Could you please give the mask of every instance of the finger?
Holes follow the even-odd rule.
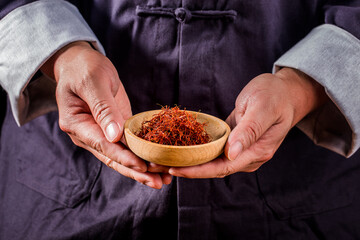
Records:
[[[238,155],[234,161],[230,161],[225,155],[223,155],[216,159],[210,162],[203,164],[195,166],[190,167],[172,168],[169,169],[169,173],[174,176],[189,178],[222,178],[237,172],[251,172],[255,171],[263,164],[273,156],[264,152],[251,149],[251,147]]]
[[[280,125],[274,125],[270,130],[263,134],[259,140],[247,149],[239,153],[237,157],[231,162],[225,155],[221,155],[219,158],[204,164],[191,167],[173,168],[168,169],[170,174],[176,176],[190,178],[217,178],[224,177],[237,172],[252,172],[256,170],[267,161],[271,159],[288,132]]]
[[[245,113],[239,120],[235,128],[231,132],[229,136],[228,141],[225,148],[225,154],[230,160],[234,160],[241,152],[247,149],[257,141],[272,125],[276,123],[276,119],[274,114],[267,112],[267,111],[256,106],[253,106],[245,112]]]
[[[112,142],[116,142],[120,140],[122,135],[123,129],[123,125],[125,121],[121,112],[120,111],[121,109],[115,99],[116,92],[120,85],[120,80],[115,76],[112,77],[115,79],[110,82],[106,82],[102,79],[94,79],[90,78],[83,81],[87,81],[84,88],[81,92],[78,93],[81,98],[87,103],[92,114],[94,119],[101,128],[103,133],[106,137],[108,141]],[[116,90],[114,93],[114,88]]]
[[[170,168],[171,167],[160,165],[153,163],[149,162],[151,163],[148,163],[148,170],[149,172],[160,173],[168,173],[168,172]]]
[[[226,176],[235,172],[235,169],[233,168],[234,162],[230,161],[224,156],[213,160],[213,161],[199,165],[188,167],[173,167],[169,169],[169,173],[174,176],[190,178],[209,178],[222,177]]]
[[[133,179],[152,188],[159,189],[161,189],[163,184],[163,180],[159,174],[146,172],[147,173],[142,173],[135,171],[115,162],[112,162],[109,167],[113,168],[115,170],[123,175]]]
[[[88,149],[89,151],[95,155],[95,156],[109,167],[113,169],[119,173],[138,182],[146,185],[152,188],[159,189],[161,189],[163,184],[163,180],[161,176],[159,174],[149,173],[139,172],[132,169],[126,167],[116,162],[105,156],[93,149]]]
[[[163,180],[163,177],[158,174],[142,172],[139,172],[138,169],[134,168],[132,169],[124,166],[112,160],[108,157],[91,148],[86,145],[79,143],[79,145],[84,145],[81,147],[83,147],[90,152],[97,158],[104,163],[104,164],[113,169],[124,176],[128,177],[138,182],[146,185],[153,188],[157,189],[161,189],[161,188],[163,184],[170,184],[167,182],[169,182],[168,178]]]
[[[121,82],[117,93],[115,97],[115,100],[117,104],[117,108],[120,109],[121,109],[121,113],[124,120],[125,121],[132,116],[132,114],[131,105],[127,95],[123,86]],[[122,142],[126,147],[127,145],[127,143],[125,139],[124,134],[121,135],[120,142]],[[124,124],[124,123],[120,125],[123,126]]]
[[[172,175],[164,173],[162,174],[160,174],[160,175],[162,179],[163,184],[169,185],[172,181]]]
[[[232,162],[224,155],[220,156],[219,158],[207,163],[198,166],[178,168],[169,168],[169,174],[176,176],[190,178],[217,178],[224,177],[237,172],[252,172],[256,170],[267,161],[271,159],[285,137],[287,132],[281,125],[274,125],[270,130],[263,134],[259,140],[247,149],[239,153],[237,157]]]
[[[162,179],[163,183],[167,185],[171,183],[172,179],[172,175],[169,174],[169,171],[170,167],[166,166],[160,165],[153,163],[149,162],[151,163],[148,163],[148,172],[158,173],[162,173],[160,175]]]
[[[90,115],[83,114],[83,119],[78,119],[79,122],[68,122],[65,128],[66,132],[71,136],[73,140],[77,145],[82,147],[90,151],[95,155],[93,151],[105,156],[122,165],[140,172],[147,172],[147,167],[146,163],[135,155],[128,149],[124,147],[121,143],[111,143],[107,141],[104,137],[100,128],[94,121]]]
[[[286,136],[287,132],[288,132],[288,128],[284,127],[284,124],[275,124],[268,129],[261,137],[257,142],[247,149],[239,154],[234,161],[234,165],[233,166],[236,171],[247,172],[252,172],[256,170],[263,164],[272,158],[278,148]]]

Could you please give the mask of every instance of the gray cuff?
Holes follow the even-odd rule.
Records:
[[[104,54],[104,50],[96,37],[75,6],[65,1],[59,0],[45,0],[31,3],[18,8],[14,10],[4,17],[0,22],[0,84],[7,91],[14,117],[18,124],[21,125],[34,118],[49,111],[56,110],[55,93],[55,82],[43,75],[36,79],[32,79],[35,74],[46,60],[65,45],[75,41],[89,41],[98,50]]]
[[[360,41],[348,32],[338,27],[328,24],[324,24],[312,30],[306,37],[287,52],[278,60],[275,62],[273,72],[277,71],[282,67],[290,67],[302,71],[324,86],[327,94],[332,101],[304,118],[297,126],[317,144],[343,155],[349,157],[360,147],[360,73],[359,69],[360,63]]]

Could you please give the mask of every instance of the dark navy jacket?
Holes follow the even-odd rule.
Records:
[[[20,128],[16,124],[8,106],[7,112],[2,108],[2,114],[6,115],[2,126],[0,156],[0,239],[177,239],[281,239],[360,239],[360,196],[358,186],[360,182],[360,154],[356,153],[348,159],[316,145],[296,127],[291,131],[273,158],[254,173],[239,173],[220,179],[192,179],[174,178],[172,184],[160,190],[151,189],[121,175],[103,165],[89,153],[75,146],[67,135],[58,128],[58,113],[53,112],[37,118]],[[225,119],[234,108],[235,99],[241,90],[254,76],[271,71],[274,62],[315,27],[324,23],[335,24],[360,38],[359,18],[360,14],[360,1],[280,0],[235,1],[225,0],[216,1],[174,0],[125,1],[107,0],[79,1],[69,1],[77,6],[85,19],[102,43],[109,58],[116,67],[130,99],[133,113],[158,108],[157,104],[168,105],[178,104],[189,109],[209,113]],[[10,1],[2,0],[0,4],[1,18],[16,7],[32,1]],[[198,10],[212,10],[211,16],[199,15]],[[167,9],[178,9],[176,17],[166,14]]]

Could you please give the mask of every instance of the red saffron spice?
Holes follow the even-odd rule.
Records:
[[[141,127],[139,131],[136,135],[144,139],[152,142],[166,145],[185,146],[193,145],[202,144],[210,142],[210,137],[205,130],[206,123],[199,123],[193,115],[185,110],[181,110],[178,106],[171,108],[167,106],[164,106],[159,113],[154,115],[152,119],[143,122]]]

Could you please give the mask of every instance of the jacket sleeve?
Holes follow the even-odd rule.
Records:
[[[324,24],[314,29],[302,40],[277,60],[274,65],[273,72],[277,71],[283,67],[289,67],[300,70],[310,76],[324,87],[327,94],[332,101],[313,112],[298,123],[298,127],[317,144],[347,157],[351,156],[359,148],[360,144],[360,66],[360,30],[359,26],[360,20],[360,2],[358,7],[354,6],[328,5],[324,5]]]
[[[83,18],[75,6],[66,1],[60,0],[44,0],[40,1],[13,1],[19,4],[8,4],[1,10],[0,31],[0,83],[3,89],[7,92],[10,102],[13,114],[19,126],[40,115],[57,109],[55,98],[55,82],[42,74],[39,70],[43,63],[64,46],[75,41],[86,41],[91,42],[92,46],[104,54],[104,50],[97,38]]]

